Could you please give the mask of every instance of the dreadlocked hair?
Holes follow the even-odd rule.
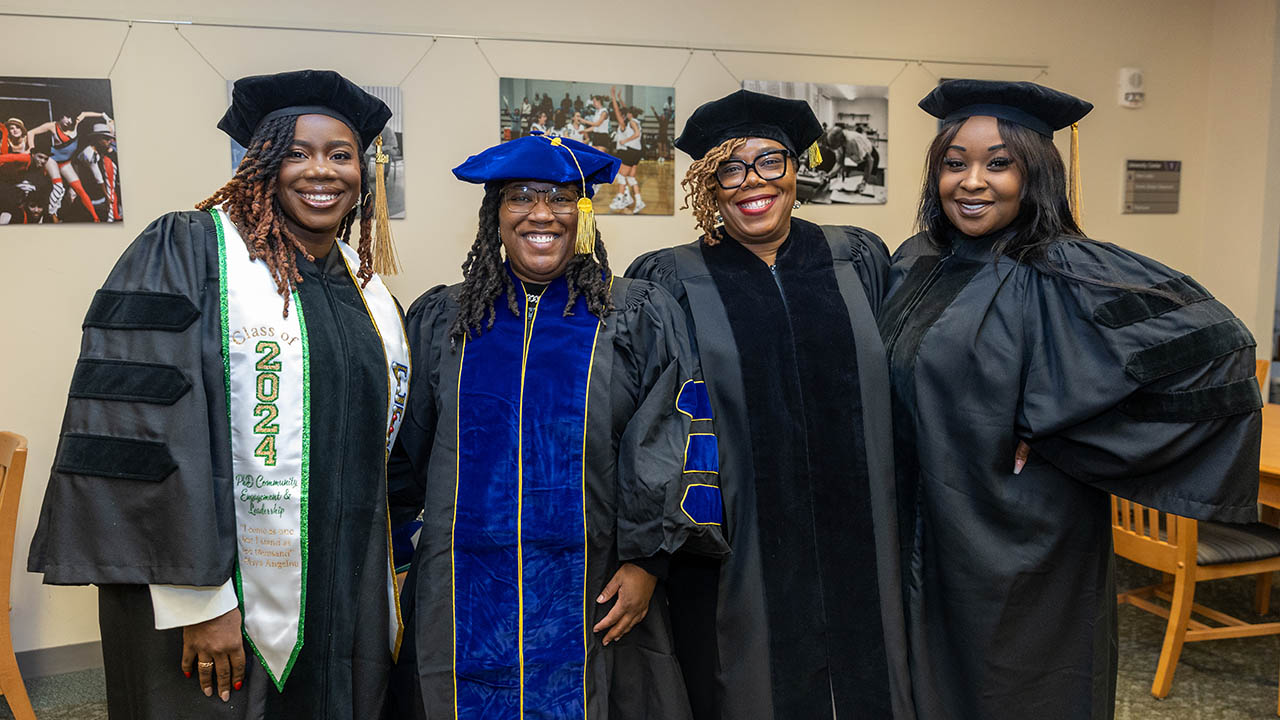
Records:
[[[476,337],[493,326],[497,314],[496,301],[501,294],[506,294],[508,308],[513,315],[520,315],[515,287],[504,265],[498,215],[502,189],[488,186],[478,212],[479,219],[476,237],[462,265],[463,282],[456,298],[460,309],[449,333],[454,347],[459,339]],[[614,309],[609,280],[611,276],[605,247],[597,227],[594,254],[575,254],[570,260],[564,273],[568,286],[568,298],[563,315],[569,316],[579,295],[584,297],[589,311],[603,321]]]
[[[715,174],[720,164],[731,157],[732,153],[744,145],[747,138],[732,138],[722,143],[709,151],[701,158],[692,163],[681,182],[681,187],[685,192],[683,210],[692,207],[696,223],[703,232],[702,240],[708,245],[714,245],[718,243],[716,232],[718,209],[714,195],[716,185]]]
[[[246,153],[233,178],[195,207],[204,212],[220,204],[242,236],[252,259],[263,260],[276,282],[277,292],[284,299],[283,316],[288,317],[290,296],[295,285],[303,281],[297,268],[295,251],[302,253],[310,262],[315,260],[298,238],[287,228],[285,213],[276,196],[279,168],[293,143],[297,115],[286,115],[266,121],[254,133]],[[369,197],[369,176],[364,172],[365,158],[362,152],[358,158],[361,169],[361,201],[343,218],[337,234],[345,242],[349,242],[352,230],[358,219],[360,230],[357,252],[361,263],[356,275],[363,288],[372,277],[372,237],[373,203],[362,200]]]

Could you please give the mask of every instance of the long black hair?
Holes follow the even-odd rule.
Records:
[[[999,134],[1021,176],[1021,194],[1018,214],[1008,227],[994,236],[992,245],[993,259],[1007,256],[1019,263],[1028,265],[1043,273],[1097,286],[1157,296],[1175,302],[1183,302],[1178,295],[1163,289],[1082,276],[1050,261],[1047,253],[1054,242],[1064,238],[1091,243],[1074,219],[1068,199],[1065,166],[1052,139],[1013,122],[997,118]],[[917,215],[917,229],[926,233],[936,247],[947,247],[957,230],[942,210],[939,181],[945,154],[967,117],[943,124],[927,151],[924,183]]]
[[[458,339],[477,337],[485,330],[492,327],[496,318],[496,301],[501,294],[506,293],[508,309],[515,315],[520,315],[514,284],[504,266],[498,216],[502,188],[495,186],[486,186],[486,191],[480,206],[477,235],[462,266],[464,280],[457,297],[459,312],[449,334],[455,345]],[[563,315],[570,315],[579,294],[585,297],[589,312],[603,320],[614,310],[610,286],[611,273],[607,259],[607,253],[597,227],[594,254],[575,254],[569,261],[565,274],[568,285],[568,298]]]

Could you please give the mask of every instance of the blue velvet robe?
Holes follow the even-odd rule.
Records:
[[[397,521],[424,509],[424,524],[401,602],[409,628],[393,683],[398,716],[477,718],[688,718],[688,702],[672,646],[663,584],[657,586],[646,618],[620,640],[605,648],[591,629],[613,606],[595,600],[622,562],[651,565],[680,548],[717,557],[728,551],[722,537],[717,451],[712,415],[678,307],[666,293],[647,282],[613,279],[614,312],[599,322],[580,296],[566,317],[567,285],[560,277],[537,297],[515,280],[517,315],[510,312],[505,294],[496,300],[495,326],[455,346],[448,334],[458,310],[452,288],[438,288],[418,298],[407,315],[415,370],[405,422],[392,457],[393,510]]]

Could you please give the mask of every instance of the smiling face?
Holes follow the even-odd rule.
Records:
[[[942,159],[938,182],[939,198],[945,216],[961,232],[970,237],[983,236],[1007,227],[1018,215],[1021,201],[1022,173],[1000,135],[997,119],[987,116],[974,116],[964,122],[947,148]]]
[[[731,237],[745,244],[779,243],[789,235],[791,214],[796,194],[796,173],[794,160],[786,158],[787,169],[784,175],[774,180],[762,180],[756,171],[749,169],[741,186],[727,191],[716,183],[713,188],[714,197],[726,231]],[[784,150],[784,146],[773,140],[761,138],[748,138],[743,145],[733,152],[731,158],[749,164],[754,162],[759,156],[771,151]]]
[[[498,212],[500,237],[513,273],[523,281],[535,283],[548,283],[564,274],[572,255],[578,220],[576,206],[578,192],[552,183],[535,181],[515,181],[504,186]],[[530,200],[534,201],[528,212],[513,212],[511,206],[517,206]],[[574,209],[561,214],[552,212],[551,206],[567,204]]]
[[[14,122],[6,126],[10,138],[16,141],[21,139],[24,134],[22,128]]]
[[[324,255],[332,244],[342,220],[359,201],[361,193],[361,171],[357,141],[352,130],[342,122],[326,115],[309,114],[299,116],[296,122],[293,142],[282,161],[278,172],[276,196],[285,214],[286,225],[308,248],[317,257]]]

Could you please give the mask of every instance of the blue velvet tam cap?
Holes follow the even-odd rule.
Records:
[[[243,77],[234,82],[231,104],[217,126],[242,146],[248,147],[255,132],[265,121],[285,115],[321,114],[332,117],[346,124],[359,139],[363,151],[380,135],[392,113],[385,103],[336,72],[325,70],[301,70],[274,74]]]
[[[594,196],[594,184],[611,184],[620,167],[622,160],[583,143],[570,139],[536,133],[494,146],[468,158],[465,162],[453,169],[453,174],[462,181],[489,186],[512,180],[531,180],[582,186],[585,198]]]
[[[695,160],[703,158],[708,152],[727,140],[739,138],[758,137],[776,141],[797,157],[806,150],[822,135],[822,126],[807,103],[801,100],[786,99],[743,89],[700,106],[692,113],[675,143],[676,147],[687,153]]]
[[[919,106],[929,114],[946,122],[977,116],[991,116],[1021,125],[1047,137],[1052,137],[1053,132],[1076,123],[1093,109],[1093,104],[1068,94],[1030,82],[1018,82],[957,79],[941,83],[919,102]]]

